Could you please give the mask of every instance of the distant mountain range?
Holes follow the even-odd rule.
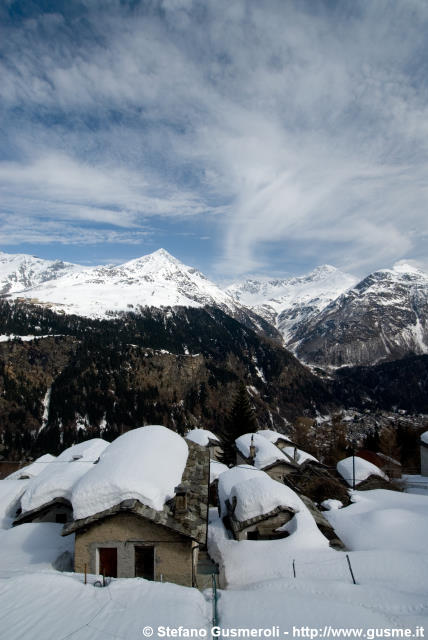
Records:
[[[356,278],[329,265],[320,266],[307,275],[285,279],[252,279],[236,283],[224,290],[209,280],[198,270],[183,264],[162,248],[153,253],[117,266],[85,267],[64,262],[43,260],[31,256],[0,253],[0,292],[6,300],[20,300],[65,314],[74,314],[93,319],[116,318],[126,313],[139,313],[146,307],[158,308],[177,307],[216,307],[248,326],[275,338],[282,336],[285,346],[306,363],[320,366],[369,365],[410,355],[428,353],[428,275],[408,265],[401,265],[371,274],[358,283]]]

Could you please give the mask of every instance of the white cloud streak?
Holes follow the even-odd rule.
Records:
[[[428,183],[428,99],[426,82],[428,7],[423,0],[340,3],[335,10],[323,4],[272,1],[268,5],[249,0],[202,2],[187,0],[161,0],[131,10],[117,2],[98,4],[89,1],[85,22],[53,14],[22,21],[18,29],[9,27],[0,66],[0,95],[7,128],[4,159],[0,164],[0,190],[3,212],[23,216],[23,239],[40,214],[61,222],[61,238],[74,242],[73,224],[81,222],[113,225],[124,242],[155,217],[176,219],[217,214],[218,240],[222,256],[217,265],[219,276],[269,268],[271,254],[287,254],[289,263],[303,254],[313,264],[327,262],[362,273],[406,257],[423,260],[427,229],[426,207]]]

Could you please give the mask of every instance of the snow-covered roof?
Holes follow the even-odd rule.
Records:
[[[298,464],[300,465],[307,461],[310,461],[319,463],[319,461],[312,455],[306,452],[295,447],[284,447],[283,452],[285,453]]]
[[[33,463],[21,468],[7,476],[6,480],[29,479],[37,476],[52,462],[56,460],[55,456],[50,454],[46,454],[36,459]]]
[[[428,431],[427,431],[423,433],[422,433],[420,437],[422,443],[427,444],[428,446]]]
[[[225,516],[227,512],[226,501],[229,499],[232,488],[238,483],[247,479],[260,476],[265,477],[269,477],[266,473],[250,465],[240,465],[231,468],[225,471],[218,476],[218,494],[221,516]]]
[[[194,442],[202,446],[208,446],[211,440],[219,443],[219,438],[215,434],[208,430],[200,428],[196,428],[186,433],[185,438]]]
[[[216,480],[219,476],[222,473],[228,470],[228,467],[224,464],[220,462],[211,459],[210,462],[210,484]]]
[[[95,462],[110,443],[102,439],[96,438],[72,446],[63,451],[55,460],[47,464],[40,474],[29,481],[25,492],[22,498],[21,503],[23,513],[38,509],[56,499],[63,498],[70,501],[73,487],[80,479],[84,475],[94,466]]]
[[[161,511],[166,501],[173,497],[175,487],[180,484],[188,456],[188,446],[184,438],[166,427],[159,425],[150,425],[127,432],[115,440],[101,455],[99,463],[90,470],[75,486],[72,493],[72,502],[75,520],[82,519],[108,509],[128,499],[134,499],[157,511]]]
[[[359,484],[371,476],[375,475],[387,480],[388,480],[388,476],[380,470],[377,466],[366,460],[357,456],[351,456],[342,460],[337,463],[337,471],[342,476],[349,486],[352,486],[354,473],[353,464],[354,466],[353,458],[355,458],[355,485]]]
[[[290,461],[288,457],[277,447],[274,444],[258,433],[248,433],[239,437],[235,440],[235,444],[242,455],[246,458],[250,458],[250,449],[252,437],[256,450],[256,454],[253,465],[259,469],[262,469],[278,461],[289,463]]]
[[[261,435],[274,444],[279,440],[283,440],[289,442],[291,442],[289,437],[285,435],[273,430],[265,429],[266,430],[261,430],[257,431],[257,434]]]
[[[234,517],[241,522],[267,514],[279,507],[292,509],[296,512],[299,511],[300,500],[295,492],[287,486],[274,480],[265,474],[258,474],[257,476],[244,479],[234,485],[231,490],[229,500],[231,504],[236,498],[236,506],[234,510]]]

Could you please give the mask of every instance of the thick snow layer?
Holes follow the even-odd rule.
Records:
[[[287,454],[293,461],[300,465],[307,461],[318,462],[318,460],[312,455],[306,452],[295,447],[284,447],[283,452]]]
[[[10,479],[0,480],[0,529],[9,528],[17,514],[17,511],[20,506],[21,497],[25,490],[29,481],[27,480]]]
[[[273,430],[265,429],[267,430],[261,430],[257,431],[257,434],[262,436],[266,438],[268,440],[273,443],[275,443],[280,439],[290,442],[290,439],[286,436],[285,435]]]
[[[221,520],[213,510],[210,511],[210,522],[208,536],[208,547],[210,555],[219,565],[223,581],[229,586],[236,587],[276,578],[292,576],[292,563],[294,558],[300,557],[306,561],[308,554],[314,552],[314,557],[318,558],[320,551],[326,554],[327,559],[334,558],[338,552],[330,548],[328,540],[323,536],[306,506],[295,493],[293,505],[299,511],[280,529],[289,533],[288,537],[271,541],[234,540],[230,539]]]
[[[228,470],[228,467],[224,464],[220,462],[211,459],[210,462],[210,483],[214,482],[219,476],[222,473]]]
[[[423,433],[422,433],[420,437],[421,441],[426,444],[428,445],[428,431],[427,431]]]
[[[63,525],[54,523],[26,523],[10,529],[0,531],[0,547],[2,551],[0,562],[0,577],[10,574],[25,572],[31,572],[49,569],[57,562],[60,567],[61,558],[64,565],[71,570],[74,550],[74,534],[66,537],[61,536]]]
[[[351,456],[342,460],[337,463],[337,471],[342,476],[349,486],[353,486],[354,470],[354,464],[355,466],[355,484],[358,485],[372,475],[375,475],[388,480],[388,476],[380,470],[377,466],[366,460],[357,456]]]
[[[250,454],[251,438],[256,449],[256,454],[254,462],[254,466],[260,469],[262,469],[269,465],[279,461],[289,462],[289,458],[277,447],[274,444],[258,433],[247,433],[237,438],[235,443],[240,452],[245,458],[249,458]]]
[[[210,440],[215,440],[213,441],[219,442],[218,438],[215,434],[208,430],[200,428],[196,428],[186,433],[185,438],[193,442],[202,446],[208,446]]]
[[[84,586],[83,577],[47,571],[37,574],[22,575],[0,580],[0,609],[2,613],[1,634],[9,640],[138,640],[144,637],[143,629],[150,626],[154,629],[153,639],[160,637],[156,630],[161,626],[176,629],[181,626],[187,629],[202,629],[210,638],[211,605],[198,590],[167,583],[157,583],[140,579],[113,580],[107,588],[94,588],[95,576],[89,576],[89,583]]]
[[[72,446],[63,451],[55,460],[47,464],[44,470],[37,476],[30,480],[21,501],[22,511],[26,512],[40,507],[57,498],[63,498],[71,501],[71,495],[73,487],[90,469],[94,467],[94,463],[110,443],[98,437]]]
[[[234,498],[236,498],[236,507],[234,511],[234,515],[239,521],[243,522],[247,520],[270,512],[280,506],[287,507],[292,509],[298,512],[301,501],[295,492],[287,486],[278,482],[267,476],[261,475],[249,478],[239,482],[233,486],[228,500],[232,503]]]
[[[428,536],[428,497],[420,495],[410,495],[404,493],[379,489],[368,491],[357,491],[352,494],[354,503],[343,509],[326,512],[326,516],[347,547],[354,550],[387,549],[426,553]]]
[[[32,478],[38,475],[47,467],[49,463],[53,462],[56,458],[50,454],[46,454],[36,459],[36,460],[31,464],[21,468],[11,474],[5,478],[6,480],[27,479]]]
[[[218,495],[220,508],[222,517],[228,513],[224,502],[229,498],[232,488],[238,483],[244,480],[254,477],[269,477],[266,473],[252,466],[246,465],[239,465],[225,471],[218,476]]]
[[[184,438],[171,430],[159,425],[152,425],[130,431],[117,438],[101,455],[99,463],[88,472],[73,489],[72,500],[75,519],[80,519],[105,510],[127,499],[135,499],[156,510],[162,510],[166,501],[174,496],[174,490],[180,483],[186,465],[188,454],[188,446]]]

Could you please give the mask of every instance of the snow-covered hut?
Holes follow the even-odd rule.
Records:
[[[295,444],[289,437],[274,430],[267,429],[266,429],[256,431],[260,435],[261,435],[271,442],[280,449],[284,449],[286,447],[294,446]]]
[[[288,487],[274,480],[265,473],[261,472],[254,477],[244,479],[233,486],[226,504],[228,511],[228,517],[227,521],[236,540],[270,540],[282,538],[288,536],[288,532],[280,529],[299,511],[297,495]]]
[[[376,465],[358,456],[351,456],[338,462],[336,467],[338,473],[346,482],[351,487],[358,486],[358,489],[371,488],[378,488],[372,485],[372,481],[381,482],[382,487],[389,479],[388,476]]]
[[[100,438],[95,438],[74,445],[63,451],[58,457],[51,460],[43,460],[44,467],[40,473],[29,480],[21,500],[21,512],[14,521],[15,525],[27,522],[50,522],[65,523],[73,519],[71,500],[71,495],[73,487],[97,462],[101,454],[110,443]]]
[[[195,428],[185,434],[185,438],[195,443],[208,448],[210,453],[210,458],[213,460],[220,461],[223,451],[220,445],[220,441],[218,437],[212,432],[208,430],[200,428]]]
[[[237,465],[245,464],[254,466],[258,469],[264,471],[273,479],[281,482],[298,467],[290,457],[262,435],[258,433],[248,433],[238,437],[235,441],[236,449],[237,453],[236,460]]]
[[[421,476],[428,476],[428,430],[421,435],[420,440],[420,445],[421,467]]]
[[[152,425],[130,431],[117,438],[103,453],[98,464],[73,487],[72,498],[74,521],[64,526],[63,535],[75,534],[75,571],[81,573],[87,568],[88,572],[116,577],[141,577],[152,580],[167,581],[194,587],[199,546],[206,544],[207,526],[209,474],[209,450],[160,425]]]

